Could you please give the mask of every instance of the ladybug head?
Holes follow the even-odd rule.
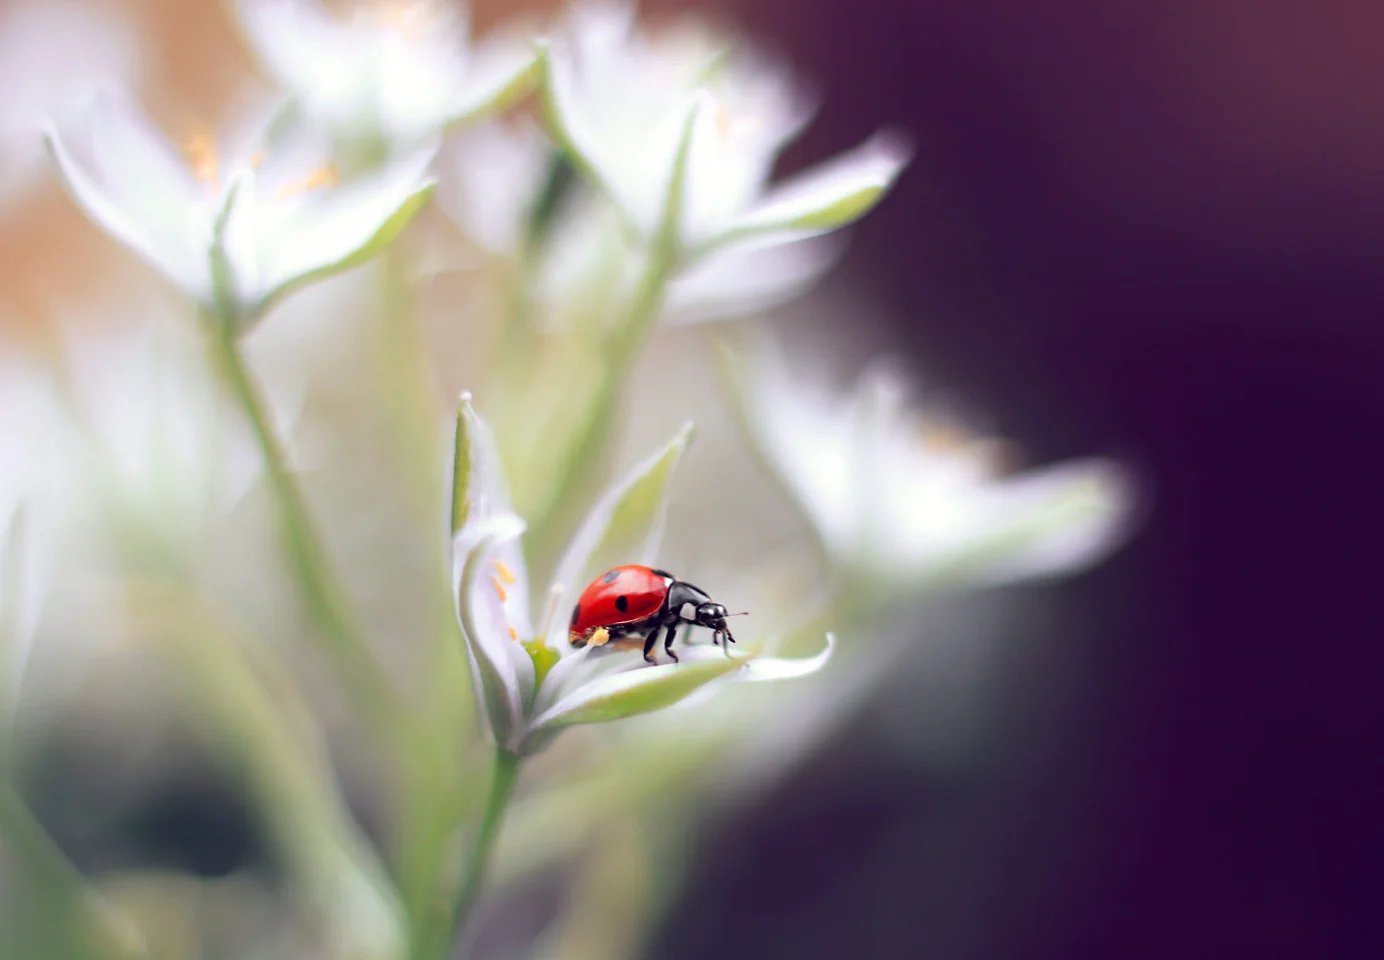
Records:
[[[712,629],[718,637],[722,636],[729,642],[735,642],[726,624],[727,612],[723,605],[713,602],[705,602],[697,606],[695,622],[700,625]]]

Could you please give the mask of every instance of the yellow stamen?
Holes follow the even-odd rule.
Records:
[[[200,181],[210,186],[216,186],[219,181],[219,157],[214,139],[207,133],[197,133],[187,138],[183,144],[183,151],[193,175]]]
[[[512,625],[508,627],[508,632],[510,637],[512,641],[518,641],[518,636],[517,629]]]
[[[339,175],[335,165],[327,164],[318,168],[300,180],[291,182],[282,186],[276,195],[276,200],[283,200],[319,189],[332,186],[339,182]]]
[[[507,592],[503,584],[498,576],[492,574],[490,578],[495,591],[501,603],[507,602]]]
[[[506,584],[513,586],[516,582],[516,576],[512,571],[501,559],[495,558],[492,562],[501,580]]]

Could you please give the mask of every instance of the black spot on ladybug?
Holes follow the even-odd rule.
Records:
[[[621,571],[616,570],[612,570],[603,575],[602,582],[606,584],[610,584],[619,578]]]
[[[571,627],[575,628],[579,618],[581,606],[579,604],[574,607],[571,617],[570,624]]]
[[[624,595],[620,595],[616,597],[615,604],[618,610],[622,613],[626,612],[628,608],[628,598]]]

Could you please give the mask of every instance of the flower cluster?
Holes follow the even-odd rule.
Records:
[[[760,681],[805,679],[846,690],[837,668],[903,597],[1074,570],[1113,545],[1128,526],[1131,482],[1117,465],[1095,460],[1007,475],[997,444],[968,437],[908,408],[900,381],[874,371],[841,396],[766,345],[725,351],[723,380],[744,436],[819,544],[816,604],[755,613],[734,651],[684,634],[677,661],[652,664],[617,643],[573,647],[567,615],[583,586],[615,565],[697,563],[669,519],[677,470],[718,468],[689,454],[692,425],[615,477],[637,365],[662,326],[710,319],[741,320],[799,297],[838,259],[845,229],[887,195],[911,153],[901,136],[885,131],[835,158],[784,178],[773,174],[781,153],[811,118],[812,102],[784,66],[695,23],[647,30],[631,3],[585,0],[542,29],[515,26],[473,39],[466,5],[429,0],[377,0],[337,11],[315,0],[236,0],[239,32],[273,90],[237,121],[166,136],[120,93],[54,116],[43,137],[63,186],[89,218],[158,273],[204,323],[178,332],[207,341],[210,364],[139,331],[63,338],[62,414],[27,414],[17,377],[0,368],[0,658],[11,679],[21,671],[42,596],[32,519],[45,478],[30,419],[79,424],[77,485],[131,542],[159,544],[157,564],[136,550],[110,551],[127,563],[131,635],[144,630],[181,666],[197,714],[236,760],[305,906],[335,957],[445,957],[483,882],[522,763],[545,749],[593,775],[610,763],[565,729],[657,712],[703,696],[767,703]],[[254,351],[304,289],[374,260],[356,279],[379,287],[377,336],[327,379],[357,401],[340,432],[382,434],[316,484],[306,482],[291,422],[268,398]],[[311,690],[286,638],[303,635],[346,695],[354,726],[399,763],[387,773],[389,869],[342,797]],[[243,501],[263,502],[280,556],[245,564],[254,579],[288,583],[260,608],[199,567],[224,518]],[[643,818],[661,791],[689,796],[696,785],[662,773],[588,807],[603,812],[631,797],[616,826]],[[711,764],[733,753],[734,708],[682,737],[686,754]],[[438,323],[425,316],[424,277],[471,285]],[[423,506],[385,532],[360,522],[402,502]],[[412,225],[436,194],[447,220]],[[322,309],[344,341],[364,330]],[[552,851],[585,840],[532,831]],[[832,721],[799,705],[801,732]],[[429,273],[418,264],[461,260],[466,269]],[[450,510],[437,481],[450,454]],[[462,382],[451,447],[441,442]],[[349,294],[350,308],[369,313],[373,298]],[[470,758],[483,743],[489,778]],[[532,592],[530,570],[552,585]]]

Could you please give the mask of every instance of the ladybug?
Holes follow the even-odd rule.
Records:
[[[573,608],[569,628],[569,642],[574,647],[601,646],[611,642],[632,647],[642,636],[644,659],[651,664],[657,663],[653,653],[660,629],[665,629],[664,650],[675,663],[679,659],[672,649],[678,626],[684,623],[713,629],[713,643],[735,642],[726,624],[727,610],[700,588],[678,579],[666,571],[641,565],[624,565],[612,568],[588,585]]]

